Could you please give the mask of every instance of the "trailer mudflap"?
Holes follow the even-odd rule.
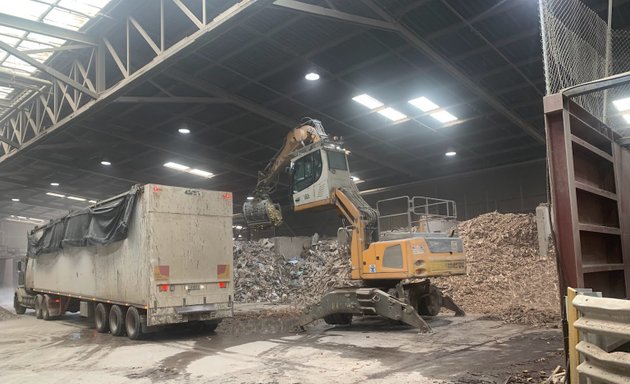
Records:
[[[174,307],[175,311],[179,314],[193,314],[213,312],[217,311],[218,307],[216,304],[203,304],[201,305],[193,305],[178,307]]]
[[[332,291],[323,296],[319,303],[306,308],[304,313],[298,322],[298,326],[302,327],[316,320],[330,315],[341,314],[366,315],[376,315],[405,323],[419,329],[422,333],[431,332],[431,328],[419,315],[414,307],[377,288],[340,288]]]

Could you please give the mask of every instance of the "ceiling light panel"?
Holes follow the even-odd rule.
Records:
[[[393,121],[400,121],[407,118],[407,116],[391,107],[388,107],[378,111],[378,113],[387,118]]]
[[[65,195],[57,193],[49,192],[47,192],[46,195],[55,197],[64,198],[65,198]]]
[[[195,175],[207,178],[209,178],[213,177],[213,173],[202,170],[196,169],[191,169],[187,171],[187,172]]]
[[[612,101],[617,110],[621,111],[625,111],[630,110],[630,96],[629,98],[625,98]]]
[[[374,109],[382,107],[384,104],[378,100],[366,94],[362,94],[357,96],[353,97],[353,100],[358,103],[363,105],[370,109]]]
[[[626,122],[630,124],[630,114],[625,114],[623,115],[622,115]]]
[[[189,169],[191,167],[173,162],[168,162],[164,164],[162,166],[180,171],[185,171]]]
[[[73,196],[67,196],[67,199],[69,199],[77,201],[86,201],[87,199],[79,197]]]
[[[430,100],[425,97],[420,97],[408,101],[408,103],[418,108],[424,112],[428,112],[439,108],[439,106]]]
[[[429,115],[442,123],[446,123],[451,122],[457,120],[457,117],[446,111],[441,111],[433,113]]]

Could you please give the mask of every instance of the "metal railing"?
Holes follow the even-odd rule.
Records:
[[[567,314],[569,339],[570,383],[630,383],[630,352],[627,352],[630,341],[630,300],[607,298],[601,297],[601,293],[583,289],[578,290],[568,287],[567,300]]]
[[[379,232],[396,231],[403,231],[429,233],[441,232],[445,229],[449,229],[455,224],[457,217],[456,203],[451,200],[440,199],[422,196],[401,196],[393,198],[380,200],[376,204],[379,215],[378,223]]]

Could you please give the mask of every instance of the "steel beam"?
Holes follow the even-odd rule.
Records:
[[[298,11],[312,14],[317,16],[334,19],[379,29],[387,30],[391,31],[397,29],[391,23],[381,20],[360,16],[323,7],[309,4],[294,0],[275,0],[273,5]]]
[[[380,10],[380,16],[387,19],[393,24],[397,26],[398,33],[408,41],[413,46],[424,54],[446,72],[448,73],[476,94],[483,100],[511,121],[522,129],[539,143],[544,144],[546,139],[532,126],[507,108],[495,97],[480,87],[481,86],[473,81],[462,71],[454,65],[446,58],[431,47],[424,41],[417,36],[412,30],[396,21],[380,7],[376,5],[370,0],[366,0],[374,10]]]
[[[48,74],[56,79],[65,83],[75,89],[90,96],[95,99],[99,96],[97,93],[80,84],[62,73],[49,66],[42,63],[4,42],[0,41],[0,49],[1,49],[34,67]]]
[[[27,83],[32,85],[41,86],[49,86],[53,84],[50,81],[43,79],[38,78],[33,76],[27,75],[17,72],[3,68],[0,68],[0,79],[7,79],[13,81],[17,81],[21,83]]]
[[[30,20],[2,13],[0,13],[0,25],[23,30],[27,32],[35,32],[44,35],[80,43],[92,45],[97,45],[97,41],[94,37],[89,36],[82,32],[74,31],[37,21]],[[14,6],[19,7],[19,4]]]
[[[134,103],[157,104],[176,104],[180,103],[189,104],[213,104],[228,103],[224,99],[212,97],[194,97],[172,96],[167,97],[151,96],[146,97],[142,96],[121,96],[114,101],[118,103]]]
[[[189,53],[211,41],[207,36],[211,34],[215,38],[221,36],[230,29],[224,26],[235,17],[244,14],[246,9],[251,16],[252,9],[259,10],[271,2],[269,0],[242,0],[215,17],[202,27],[188,36],[182,38],[163,51],[144,66],[136,70],[127,77],[107,89],[102,90],[98,98],[91,100],[80,106],[72,113],[65,116],[61,116],[51,125],[23,143],[21,150],[37,143],[43,137],[42,131],[49,135],[71,123],[108,104],[123,95],[135,86],[149,79],[177,61],[183,53]],[[97,68],[96,75],[97,79],[96,84],[97,90],[105,86],[103,74],[105,70],[102,55],[99,60],[96,60]],[[4,155],[0,158],[0,162],[6,161],[20,151],[5,151]],[[16,49],[12,47],[5,47],[14,50]],[[102,47],[99,51],[103,54]],[[41,62],[36,63],[41,66]]]

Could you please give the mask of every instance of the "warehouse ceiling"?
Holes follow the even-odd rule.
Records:
[[[256,176],[281,145],[288,130],[306,115],[321,120],[329,133],[343,137],[351,154],[351,170],[365,190],[538,160],[545,156],[542,98],[545,91],[537,0],[496,1],[439,0],[307,1],[280,0],[266,3],[246,16],[227,21],[222,34],[173,59],[115,97],[70,120],[61,127],[0,159],[0,216],[17,216],[47,219],[66,210],[125,191],[131,184],[148,182],[233,191],[237,206],[255,186]],[[160,2],[146,0],[102,2],[105,8],[81,30],[88,36],[106,35],[111,42],[142,39],[120,25],[129,14],[151,35],[159,34],[159,26],[150,27]],[[200,9],[200,1],[167,0],[164,25],[184,37],[195,31],[186,12],[177,12],[177,2],[191,10]],[[81,53],[80,49],[58,50],[41,61],[59,69]],[[615,1],[615,28],[622,28],[630,19],[629,1]],[[130,53],[130,66],[151,62],[153,53],[149,44]],[[123,80],[119,71],[126,64],[122,61],[107,68],[107,87]],[[214,174],[211,178],[162,166],[169,161]],[[379,101],[382,106],[373,110],[352,99],[363,93]],[[18,106],[20,91],[6,92],[4,104],[8,110]],[[408,102],[422,97],[433,103],[428,113]],[[607,1],[588,1],[591,7],[605,13]],[[47,80],[46,74],[32,71],[19,74]],[[384,111],[387,107],[400,113],[400,120]],[[304,79],[307,73],[318,73],[319,80]]]

